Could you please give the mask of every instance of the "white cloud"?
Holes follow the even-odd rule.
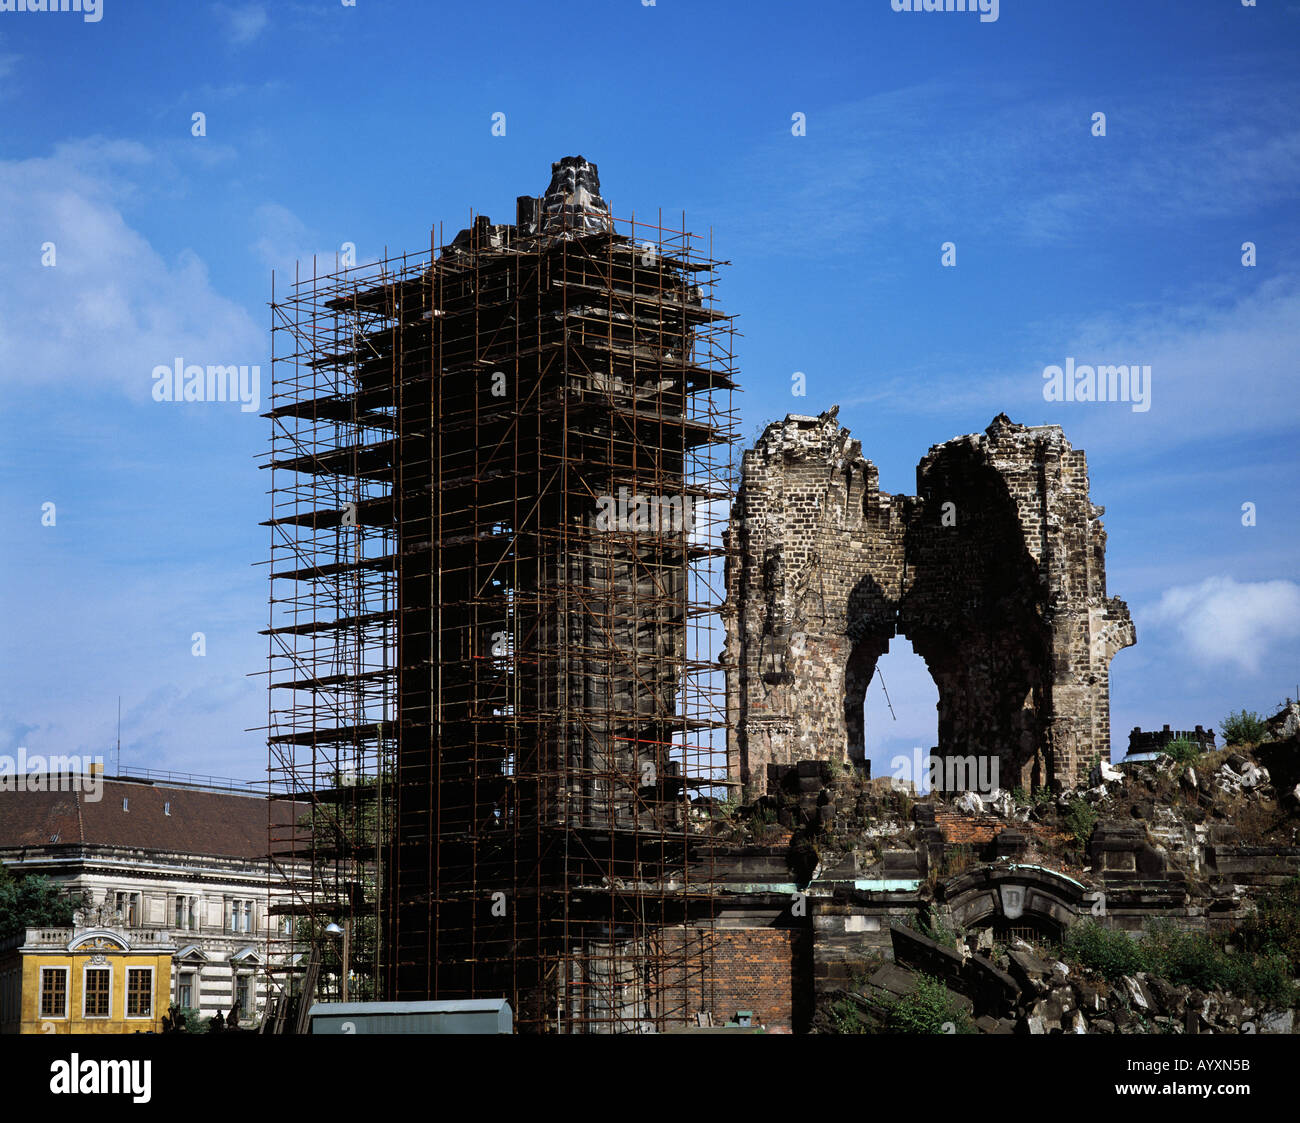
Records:
[[[878,92],[853,102],[811,107],[809,138],[793,142],[786,130],[754,147],[738,168],[746,225],[760,234],[764,250],[823,259],[832,254],[858,254],[883,232],[961,230],[968,239],[1036,245],[1084,244],[1106,231],[1184,228],[1188,218],[1236,216],[1244,199],[1256,207],[1287,203],[1300,179],[1300,127],[1278,109],[1297,97],[1296,83],[1270,84],[1264,97],[1257,79],[1206,71],[1193,88],[1170,91],[1153,82],[1140,81],[1126,94],[1124,114],[1110,123],[1110,140],[1091,136],[1092,101],[1043,96],[1017,80],[981,84],[980,98],[969,98],[963,75]]]
[[[125,219],[118,206],[133,193],[130,174],[159,169],[155,155],[139,144],[93,139],[59,146],[50,157],[0,162],[0,211],[7,219],[0,227],[0,304],[6,311],[0,322],[0,379],[9,385],[63,383],[121,386],[135,400],[146,400],[152,390],[152,368],[180,356],[197,363],[228,362],[257,363],[265,350],[263,333],[246,310],[212,289],[204,262],[188,250],[167,261]],[[42,246],[53,242],[57,264],[42,266]]]
[[[278,203],[266,203],[257,207],[254,216],[258,236],[249,248],[263,264],[276,270],[282,279],[292,282],[296,269],[300,276],[310,278],[314,269],[321,276],[333,274],[348,267],[342,259],[344,243],[328,246],[324,245],[324,238],[316,231],[310,228],[292,211]],[[371,263],[374,259],[358,256],[354,264],[359,268]]]
[[[1300,584],[1286,580],[1239,582],[1230,577],[1211,577],[1196,585],[1176,586],[1165,591],[1159,603],[1145,612],[1145,622],[1174,630],[1192,656],[1205,664],[1232,665],[1245,672],[1256,673],[1270,648],[1280,641],[1293,639],[1300,630]],[[1139,635],[1143,621],[1139,619]]]
[[[1250,291],[1231,295],[1208,293],[1198,300],[1127,310],[1119,316],[1094,319],[1061,332],[1062,344],[1043,344],[1041,363],[1017,377],[1019,394],[1007,382],[1006,391],[1012,402],[1029,390],[1023,420],[1029,423],[1053,422],[1064,426],[1077,447],[1093,449],[1138,445],[1147,448],[1234,436],[1291,432],[1300,421],[1300,405],[1293,390],[1295,357],[1300,347],[1300,278],[1285,275],[1267,280]],[[1082,364],[1138,364],[1151,366],[1150,409],[1136,412],[1126,403],[1046,403],[1042,401],[1043,366],[1064,363],[1067,356]]]
[[[905,413],[936,415],[956,409],[994,414],[1003,409],[1019,424],[1061,424],[1075,447],[1091,451],[1139,446],[1148,449],[1241,435],[1293,432],[1300,421],[1300,401],[1294,392],[1295,355],[1300,352],[1300,277],[1283,274],[1240,294],[1206,293],[1194,300],[1128,309],[1114,315],[1032,326],[1033,363],[1010,375],[999,371],[954,373],[947,360],[876,379],[869,392],[840,398],[846,408],[874,403]],[[1151,366],[1150,410],[1134,412],[1131,402],[1045,402],[1042,395],[1044,366],[1064,364],[1068,356],[1080,364],[1133,364]],[[918,396],[915,387],[922,380],[929,390]]]
[[[265,9],[258,5],[247,5],[238,8],[224,7],[217,9],[225,24],[225,31],[231,42],[237,45],[243,45],[256,39],[268,25],[268,17]]]
[[[309,274],[314,247],[315,236],[293,212],[280,204],[268,203],[257,207],[255,219],[260,235],[251,248],[265,265],[280,270],[287,270],[291,276],[295,262],[305,262]],[[333,272],[333,257],[326,264],[327,271]]]

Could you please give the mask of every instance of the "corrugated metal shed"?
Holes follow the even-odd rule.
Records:
[[[310,1010],[310,1034],[510,1034],[513,1030],[513,1015],[508,1000],[502,998],[462,1000],[329,1003],[315,1003]]]

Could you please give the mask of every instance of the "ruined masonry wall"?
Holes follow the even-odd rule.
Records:
[[[1086,456],[1071,447],[1058,426],[1021,427],[1000,414],[985,432],[934,446],[918,467],[916,497],[880,493],[878,472],[831,411],[815,418],[792,415],[770,427],[745,455],[729,531],[727,637],[729,736],[740,779],[755,791],[763,787],[767,764],[812,759],[861,762],[865,755],[862,702],[877,662],[896,634],[906,635],[924,659],[939,688],[939,755],[991,755],[999,761],[1000,786],[1082,782],[1095,757],[1109,761],[1109,662],[1115,653],[1136,640],[1127,608],[1105,588],[1103,510],[1090,501]]]

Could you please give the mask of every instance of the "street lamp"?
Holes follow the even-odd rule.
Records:
[[[342,1001],[346,1003],[349,999],[350,937],[350,919],[345,919],[342,927],[332,921],[324,930],[327,934],[336,935],[342,935]]]

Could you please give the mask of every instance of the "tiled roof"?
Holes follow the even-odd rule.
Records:
[[[92,803],[84,792],[0,791],[0,848],[100,845],[250,859],[264,858],[268,850],[268,801],[264,798],[226,792],[107,780],[103,782],[103,798]],[[306,812],[306,805],[284,801],[269,801],[276,823],[287,825]]]

